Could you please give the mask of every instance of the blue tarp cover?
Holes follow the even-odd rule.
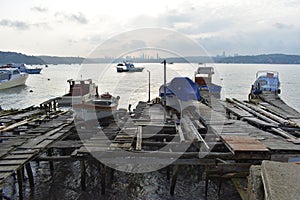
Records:
[[[174,95],[179,99],[183,101],[196,100],[198,100],[198,102],[201,98],[199,89],[197,84],[189,78],[187,77],[176,77],[172,79],[171,82],[167,83],[166,95]],[[163,84],[160,88],[160,96],[163,97],[164,95],[164,88]]]

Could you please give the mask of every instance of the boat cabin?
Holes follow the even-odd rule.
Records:
[[[19,76],[21,74],[19,70],[15,68],[0,68],[0,81],[7,81],[16,76]]]
[[[70,90],[69,93],[72,96],[82,96],[90,93],[92,88],[91,87],[93,86],[92,79],[82,80],[76,80],[70,79],[66,81],[69,83]]]
[[[252,86],[252,89],[251,89],[254,94],[259,94],[265,91],[271,92],[275,92],[277,94],[281,93],[280,92],[279,86],[280,87],[279,75],[278,72],[272,71],[260,71],[256,73],[256,80]]]

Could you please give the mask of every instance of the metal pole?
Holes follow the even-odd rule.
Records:
[[[164,122],[166,122],[166,60],[164,60]]]
[[[150,101],[150,72],[148,69],[147,72],[149,73],[148,76],[149,74],[148,87],[148,104]]]

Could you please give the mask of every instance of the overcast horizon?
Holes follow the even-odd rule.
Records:
[[[147,2],[134,0],[122,1],[108,1],[104,3],[94,0],[81,1],[33,0],[24,1],[10,0],[2,0],[0,11],[0,51],[20,52],[29,55],[38,55],[86,57],[100,44],[119,34],[141,28],[162,28],[178,32],[197,42],[212,56],[226,52],[226,55],[251,55],[276,53],[293,54],[300,54],[300,24],[299,19],[300,1],[294,0],[256,0],[250,1],[230,0],[226,1],[216,0],[203,0],[198,2],[174,0],[160,1],[156,0]]]

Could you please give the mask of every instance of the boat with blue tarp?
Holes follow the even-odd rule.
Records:
[[[167,106],[176,110],[179,111],[190,104],[191,104],[191,101],[200,101],[201,99],[200,91],[197,84],[189,78],[187,77],[174,77],[170,82],[166,84],[166,94],[165,92],[164,85],[161,86],[159,90],[159,95],[163,100],[166,96],[166,104]]]
[[[257,95],[268,92],[269,93],[273,93],[276,95],[280,94],[281,92],[280,88],[279,73],[275,71],[258,71],[256,74],[256,79],[254,83],[251,87],[251,90],[249,95],[249,99],[253,99],[256,98]]]

